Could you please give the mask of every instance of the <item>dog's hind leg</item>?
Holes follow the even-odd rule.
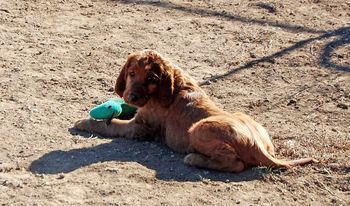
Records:
[[[246,167],[245,163],[239,158],[234,148],[226,141],[230,139],[231,134],[229,129],[222,125],[218,122],[214,121],[201,121],[193,126],[189,131],[190,133],[190,144],[197,153],[190,153],[185,157],[184,162],[192,166],[217,170],[231,172],[239,172],[243,171]]]

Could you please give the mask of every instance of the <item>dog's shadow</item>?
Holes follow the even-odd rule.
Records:
[[[49,174],[68,173],[85,166],[100,162],[112,161],[119,162],[136,162],[150,169],[155,170],[157,179],[169,181],[173,180],[178,181],[199,181],[208,180],[230,182],[250,181],[251,180],[262,179],[266,171],[262,168],[253,168],[238,174],[204,170],[188,166],[183,163],[184,155],[175,153],[165,146],[159,143],[155,142],[129,140],[122,138],[117,138],[108,143],[98,145],[94,147],[75,149],[67,151],[56,150],[46,154],[31,163],[29,170],[34,173],[45,174]],[[91,135],[84,132],[80,132],[73,129],[68,130],[73,134],[78,134],[86,137]]]

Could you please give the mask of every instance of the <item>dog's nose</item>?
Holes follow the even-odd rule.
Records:
[[[130,102],[134,102],[138,100],[140,98],[135,94],[131,93],[128,98]]]

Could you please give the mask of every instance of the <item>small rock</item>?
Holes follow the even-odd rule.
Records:
[[[108,90],[108,92],[114,92],[114,87],[110,87]]]
[[[211,85],[212,83],[212,81],[208,80],[209,81],[205,81],[201,84],[204,85]]]
[[[35,177],[44,178],[44,175],[42,174],[35,174]]]
[[[257,57],[254,53],[250,53],[250,57],[252,58],[256,58]]]
[[[14,179],[7,179],[3,180],[0,180],[0,185],[11,188],[23,188],[23,183],[21,181]]]
[[[0,172],[9,172],[13,170],[14,168],[15,170],[15,166],[14,164],[6,163],[0,163]]]
[[[270,13],[274,13],[277,12],[277,9],[275,5],[271,3],[260,2],[256,4],[258,6],[269,11]]]
[[[288,106],[294,105],[295,106],[297,102],[297,101],[292,99],[287,103],[287,107]]]
[[[56,178],[58,179],[62,179],[66,177],[62,174],[61,174]]]
[[[92,103],[95,104],[101,104],[102,102],[98,100],[93,100]]]
[[[208,185],[210,183],[210,179],[204,179],[203,178],[202,183]]]
[[[106,171],[114,173],[118,173],[119,172],[117,168],[107,168]]]
[[[338,103],[337,106],[338,108],[345,109],[345,110],[348,109],[348,105],[347,105],[343,103]]]
[[[343,54],[339,54],[337,55],[339,59],[340,58],[343,59],[344,57],[344,55]]]

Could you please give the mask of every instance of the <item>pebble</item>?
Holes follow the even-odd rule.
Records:
[[[294,105],[295,106],[297,102],[296,100],[292,99],[287,103],[287,107],[288,106]]]
[[[15,165],[8,163],[0,163],[0,172],[9,172],[15,168]]]
[[[65,178],[65,175],[64,174],[60,174],[57,178],[57,179],[61,179]]]
[[[343,103],[338,103],[337,106],[339,108],[347,110],[348,109],[348,105],[347,105]]]
[[[275,5],[271,3],[264,2],[260,2],[256,4],[258,6],[262,8],[267,9],[270,13],[274,13],[277,12],[277,9]]]
[[[14,179],[6,179],[4,180],[0,180],[0,185],[7,187],[14,188],[23,188],[23,183],[21,181]]]
[[[250,57],[252,58],[256,58],[257,57],[254,53],[250,53]]]

